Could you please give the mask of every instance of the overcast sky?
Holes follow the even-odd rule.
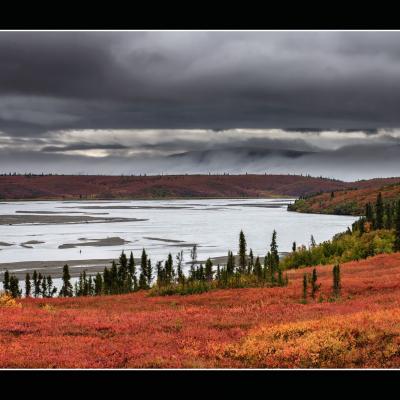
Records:
[[[307,173],[349,179],[399,175],[400,137],[400,32],[4,32],[0,33],[0,172],[114,173],[251,172]]]

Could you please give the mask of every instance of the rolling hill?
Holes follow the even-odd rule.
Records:
[[[211,198],[246,197],[250,198],[279,196],[288,197],[308,196],[314,193],[335,191],[350,188],[369,188],[400,181],[400,178],[390,178],[376,179],[354,182],[345,182],[333,179],[294,175],[265,175],[248,174],[244,175],[170,175],[148,176],[112,176],[90,175],[0,175],[0,200],[7,200],[47,199],[56,200],[89,199],[154,199],[177,198]]]
[[[400,199],[400,184],[392,184],[381,186],[370,185],[371,182],[365,181],[360,188],[352,190],[343,190],[332,193],[324,193],[312,196],[304,199],[300,199],[289,206],[289,210],[306,213],[319,213],[326,214],[349,215],[363,215],[365,211],[365,204],[369,202],[375,204],[378,193],[381,192],[384,201],[394,201]]]

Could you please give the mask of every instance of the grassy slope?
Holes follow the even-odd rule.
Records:
[[[290,270],[290,282],[288,287],[221,290],[192,296],[148,297],[144,293],[90,298],[20,300],[21,307],[0,307],[0,367],[114,367],[118,368],[133,367],[400,367],[400,253],[378,256],[358,262],[342,264],[342,298],[335,302],[327,301],[331,295],[331,266],[318,267],[322,302],[309,300],[308,304],[300,304],[303,273],[312,269]]]
[[[107,176],[0,176],[0,199],[79,199],[82,195],[82,199],[141,198],[145,199],[160,198],[224,197],[263,197],[280,196],[295,197],[322,191],[340,190],[355,184],[328,179],[289,175],[250,175],[190,175],[133,177]]]
[[[338,191],[334,193],[334,197],[331,197],[331,193],[324,193],[304,199],[298,200],[295,204],[291,206],[291,210],[300,212],[311,213],[339,214],[356,215],[363,215],[365,210],[365,204],[369,202],[375,204],[378,193],[381,191],[384,201],[400,200],[400,184],[392,184],[392,185],[373,187],[365,187],[354,190],[350,190]]]

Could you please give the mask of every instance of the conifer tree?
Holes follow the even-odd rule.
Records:
[[[58,290],[54,287],[53,286],[53,281],[51,275],[48,275],[47,278],[47,297],[52,298],[57,291]]]
[[[25,279],[25,297],[30,297],[31,293],[31,286],[30,275],[31,274],[27,273]]]
[[[39,277],[36,270],[34,270],[33,275],[34,292],[34,297],[37,298],[40,294],[40,284]]]
[[[315,295],[319,288],[320,288],[320,284],[317,284],[317,273],[316,268],[314,268],[312,273],[311,284],[311,295],[314,300],[315,296]]]
[[[111,285],[110,290],[111,294],[117,294],[119,290],[118,273],[118,269],[116,264],[114,260],[113,260],[111,265],[110,274],[110,281]],[[86,274],[84,270],[85,277],[86,279]],[[84,280],[83,278],[82,283],[83,285]]]
[[[138,283],[137,285],[136,268],[132,251],[130,254],[128,265],[128,269],[132,279],[133,285],[133,290],[136,290]]]
[[[205,265],[205,279],[208,281],[212,281],[213,279],[213,268],[212,270],[213,265],[211,260],[212,259],[208,258]]]
[[[366,221],[369,222],[373,223],[373,212],[372,207],[370,203],[367,203],[365,207],[365,213]]]
[[[249,260],[247,273],[249,274],[253,273],[254,265],[254,257],[252,249],[250,249],[249,256]]]
[[[277,234],[275,230],[273,230],[272,238],[270,246],[270,256],[271,258],[270,263],[272,274],[274,274],[277,270],[279,267],[279,256],[277,242]]]
[[[244,273],[246,269],[247,259],[247,246],[245,236],[242,230],[240,231],[239,240],[239,271],[240,273]]]
[[[227,275],[230,276],[234,274],[235,268],[235,260],[232,252],[230,251],[228,251],[227,263],[226,267]]]
[[[194,244],[192,249],[191,250],[191,257],[192,263],[190,263],[194,266],[196,265],[197,259],[197,244]]]
[[[183,273],[182,267],[183,259],[183,251],[181,251],[176,255],[177,263],[177,275],[178,283],[180,284],[184,284],[185,282],[185,276]]]
[[[147,283],[147,287],[150,288],[153,276],[153,273],[151,261],[150,259],[147,260],[146,277]]]
[[[61,297],[72,297],[73,295],[73,290],[72,285],[70,281],[71,277],[69,271],[69,267],[66,263],[63,268],[63,273],[62,278],[63,284],[60,290],[59,295]]]
[[[173,261],[171,253],[170,254],[169,252],[167,261],[165,263],[165,278],[166,284],[171,284],[173,280],[174,276]]]
[[[383,228],[383,224],[384,208],[383,206],[382,195],[380,191],[378,194],[376,203],[375,208],[375,216],[376,214],[375,223],[375,229],[381,229]]]
[[[262,277],[262,268],[261,263],[259,257],[257,257],[255,262],[254,269],[254,273],[260,280]]]
[[[9,291],[10,289],[10,275],[8,270],[7,269],[4,273],[3,282],[3,287],[5,291]]]
[[[385,222],[385,229],[391,229],[392,227],[392,208],[390,203],[387,203],[385,209],[385,213],[386,217]]]
[[[337,263],[333,268],[333,291],[334,297],[338,297],[340,296],[341,286],[340,267],[339,263],[338,265]]]
[[[296,248],[297,248],[295,240],[292,245],[292,252],[296,252]]]
[[[41,294],[43,298],[47,297],[47,281],[45,276],[41,277],[40,273],[39,275],[39,278],[41,282]]]
[[[17,298],[21,297],[22,293],[22,292],[19,288],[19,282],[18,278],[14,275],[11,275],[9,279],[9,292],[13,298]]]
[[[100,295],[102,294],[103,286],[103,280],[101,275],[99,272],[96,274],[95,283],[95,287],[94,289],[95,295]]]

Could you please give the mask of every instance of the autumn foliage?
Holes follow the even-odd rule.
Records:
[[[296,175],[266,175],[262,174],[230,175],[182,175],[136,176],[100,176],[46,175],[42,176],[32,175],[11,176],[7,175],[0,176],[0,199],[128,199],[136,199],[214,197],[270,197],[274,195],[285,196],[299,196],[326,191],[345,189],[349,187],[366,187],[386,184],[394,182],[400,182],[400,178],[387,178],[349,183],[331,179]]]
[[[334,297],[332,291],[332,265],[317,266],[319,288],[314,299],[309,297],[306,304],[301,302],[303,274],[312,272],[312,268],[288,271],[289,283],[287,287],[226,289],[194,295],[182,296],[151,297],[144,291],[129,294],[92,297],[42,299],[34,298],[13,300],[21,306],[0,306],[0,368],[154,368],[269,367],[274,368],[315,367],[381,367],[385,368],[400,367],[400,253],[380,255],[360,261],[341,264],[341,293],[339,298]]]

